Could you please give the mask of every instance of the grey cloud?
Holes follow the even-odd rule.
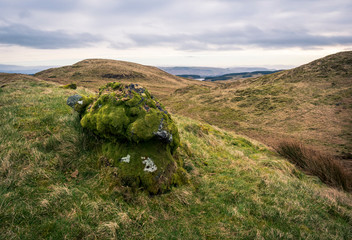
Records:
[[[279,48],[298,47],[304,49],[328,46],[352,44],[352,17],[350,13],[352,9],[352,1],[343,0],[329,1],[325,0],[317,1],[313,0],[305,1],[280,1],[276,0],[262,1],[246,1],[212,0],[203,3],[196,1],[199,7],[191,4],[187,5],[181,0],[179,6],[188,6],[188,8],[179,7],[175,10],[168,9],[168,16],[163,18],[164,26],[171,29],[164,28],[160,31],[151,29],[151,31],[125,32],[132,41],[131,46],[167,46],[183,50],[220,50],[244,48],[248,47]]]
[[[225,29],[221,31],[212,31],[195,34],[188,34],[154,35],[132,34],[128,36],[134,41],[136,46],[147,46],[156,45],[173,46],[178,49],[187,50],[210,50],[239,49],[243,47],[248,47],[253,46],[265,48],[285,48],[289,47],[310,48],[338,45],[352,44],[352,35],[336,36],[329,36],[310,34],[304,31],[276,30],[264,31],[254,27],[246,27],[248,28],[229,31]]]
[[[327,36],[307,33],[305,30],[285,30],[281,29],[269,30],[263,30],[253,27],[247,27],[249,28],[226,32],[228,31],[218,32],[212,32],[204,33],[198,36],[196,40],[207,42],[211,44],[226,45],[253,45],[261,47],[279,48],[290,47],[300,47],[302,48],[335,45],[352,44],[352,35],[338,36]]]
[[[12,9],[31,10],[42,10],[59,12],[71,10],[79,7],[80,3],[79,1],[65,0],[49,0],[51,1],[45,0],[17,0],[15,1],[1,1],[0,4],[0,8],[3,9]]]
[[[67,48],[84,47],[90,44],[102,40],[98,37],[87,33],[77,34],[69,34],[62,31],[44,31],[30,28],[24,25],[15,24],[7,26],[0,26],[0,43],[2,44],[17,45],[35,48],[42,49],[52,49]]]
[[[7,0],[0,2],[0,15],[4,22],[18,23],[7,27],[2,27],[0,22],[0,43],[14,44],[39,48],[62,48],[82,46],[103,40],[110,43],[111,48],[123,49],[134,47],[164,46],[176,49],[199,51],[205,49],[220,50],[246,48],[254,46],[266,48],[285,48],[289,47],[312,48],[322,46],[347,45],[352,43],[352,0],[305,0],[290,1],[286,0],[268,0],[264,1],[256,0],[247,1],[233,0],[152,0],[148,1],[140,0],[79,0],[75,1],[67,0],[19,0],[13,1]],[[75,28],[91,34],[69,34],[66,32],[74,32]],[[63,29],[50,32],[41,30],[46,29]],[[21,25],[23,19],[26,19],[26,25],[32,28]],[[19,18],[13,17],[17,14]],[[339,32],[338,36],[333,34]]]

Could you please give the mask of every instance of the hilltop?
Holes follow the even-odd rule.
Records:
[[[164,96],[168,95],[178,88],[181,88],[192,84],[196,84],[195,81],[192,81],[169,74],[155,67],[147,66],[129,62],[113,60],[99,59],[88,59],[69,66],[48,69],[35,74],[35,77],[48,81],[64,84],[71,83],[73,82],[80,86],[88,87],[92,89],[96,89],[105,84],[112,81],[117,81],[125,83],[136,83],[144,86],[151,90],[154,94],[160,98]]]
[[[232,132],[223,130],[211,125],[178,115],[172,115],[180,134],[180,146],[175,153],[183,160],[183,165],[190,183],[172,189],[164,194],[151,196],[145,191],[133,191],[128,187],[117,184],[116,176],[118,169],[108,164],[107,156],[101,150],[102,139],[82,129],[79,116],[66,103],[67,97],[74,94],[89,95],[95,92],[80,86],[75,90],[61,88],[59,84],[47,82],[31,76],[9,74],[1,75],[0,102],[0,176],[0,239],[193,239],[351,239],[352,205],[350,193],[328,187],[315,177],[309,176],[259,142]],[[202,86],[200,90],[209,89]]]

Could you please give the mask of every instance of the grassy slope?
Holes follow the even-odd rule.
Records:
[[[261,140],[269,144],[281,139],[293,138],[298,139],[321,150],[350,159],[350,162],[345,162],[352,170],[352,123],[351,119],[352,113],[352,52],[342,52],[315,61],[297,68],[268,75],[253,79],[244,80],[226,84],[221,83],[214,86],[190,86],[179,89],[166,101],[167,105],[177,113],[200,119],[209,123],[225,128],[237,131]]]
[[[352,206],[351,195],[325,186],[316,179],[305,175],[285,160],[270,152],[263,146],[245,138],[193,120],[178,116],[174,117],[179,126],[182,143],[178,153],[183,159],[192,184],[176,188],[169,193],[152,197],[142,192],[133,194],[128,189],[115,186],[113,177],[114,168],[104,166],[104,159],[99,150],[99,140],[82,131],[77,117],[65,103],[68,96],[72,95],[76,91],[61,89],[57,85],[38,81],[34,78],[15,74],[17,81],[9,82],[10,77],[6,75],[8,79],[0,78],[6,85],[0,89],[0,239],[7,239],[106,239],[110,238],[129,239],[230,239],[352,239]],[[84,88],[78,88],[78,92],[85,92]]]

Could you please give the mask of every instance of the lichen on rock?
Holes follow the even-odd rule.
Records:
[[[129,163],[130,161],[130,157],[129,153],[126,157],[122,157],[121,160],[121,162]]]
[[[105,139],[102,149],[103,154],[111,160],[113,166],[118,168],[118,176],[123,184],[129,186],[136,188],[142,188],[154,194],[166,191],[173,185],[179,185],[187,181],[184,172],[178,161],[175,160],[173,156],[180,142],[178,130],[170,115],[162,104],[144,88],[136,84],[131,84],[127,85],[122,83],[112,82],[99,89],[99,94],[95,97],[89,97],[77,95],[72,96],[68,99],[67,104],[74,108],[80,114],[82,127],[91,131],[103,139]]]
[[[149,172],[155,172],[157,170],[157,166],[154,163],[151,158],[147,157],[148,158],[144,157],[141,157],[142,161],[143,159],[142,163],[146,165],[145,166],[144,171]]]

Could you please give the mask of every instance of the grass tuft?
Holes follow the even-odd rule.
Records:
[[[347,191],[352,191],[352,177],[343,167],[339,160],[334,157],[306,147],[301,143],[294,141],[284,141],[279,144],[276,148],[278,153],[292,162],[305,171],[318,177],[323,182],[329,185],[334,187],[341,188]]]

